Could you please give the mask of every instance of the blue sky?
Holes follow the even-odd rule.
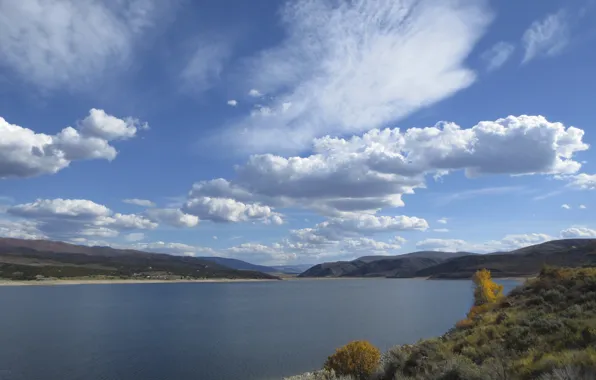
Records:
[[[596,237],[594,192],[596,188],[594,96],[596,89],[596,1],[379,0],[227,1],[89,0],[33,0],[25,2],[0,2],[0,236],[62,240],[78,244],[105,245],[196,256],[219,255],[265,264],[312,263],[376,254],[400,254],[422,249],[490,251],[505,250],[561,237]]]

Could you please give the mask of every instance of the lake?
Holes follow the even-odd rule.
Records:
[[[471,281],[429,281],[414,279],[365,279],[309,280],[304,279],[274,282],[81,285],[0,287],[0,380],[191,380],[269,380],[320,368],[326,358],[338,347],[356,339],[368,340],[383,350],[397,344],[411,343],[444,333],[466,314],[472,300]],[[501,281],[507,291],[518,284],[514,281]]]

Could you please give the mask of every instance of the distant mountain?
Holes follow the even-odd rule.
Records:
[[[215,262],[198,258],[130,250],[115,249],[108,247],[91,247],[44,240],[31,240],[0,238],[0,277],[18,279],[33,279],[37,275],[63,278],[67,277],[104,276],[129,278],[130,277],[153,277],[168,278],[172,277],[205,278],[258,279],[277,279],[276,276],[252,270],[241,270],[233,269]]]
[[[484,268],[489,269],[494,277],[510,277],[535,275],[546,264],[555,266],[574,267],[591,266],[596,265],[596,239],[567,239],[548,242],[523,248],[509,252],[480,255],[471,255],[452,259],[431,267],[425,268],[416,272],[416,276],[436,278],[470,278],[476,270]]]
[[[273,273],[278,272],[275,268],[267,266],[252,264],[248,262],[237,259],[230,258],[216,257],[197,257],[200,259],[209,261],[225,266],[229,268],[240,270],[250,270],[257,271],[265,273]]]
[[[509,277],[528,276],[538,273],[544,264],[559,266],[576,267],[586,265],[596,265],[596,239],[563,239],[530,246],[507,252],[497,252],[489,254],[479,254],[467,252],[455,252],[423,251],[394,256],[364,256],[353,261],[333,262],[316,265],[302,273],[298,277],[420,277],[443,278],[470,278],[476,270],[484,268],[491,270],[494,277]]]
[[[299,274],[312,267],[315,264],[297,264],[293,265],[282,265],[272,266],[273,269],[275,269],[275,273],[295,274]]]
[[[409,277],[414,276],[417,271],[440,263],[446,260],[466,255],[475,255],[467,252],[450,252],[428,251],[420,251],[402,255],[388,256],[365,256],[352,261],[345,261],[325,263],[316,265],[299,275],[299,277]]]
[[[314,265],[311,264],[282,265],[272,266],[255,265],[239,259],[216,257],[198,257],[201,259],[211,261],[233,269],[259,271],[265,273],[300,274]]]

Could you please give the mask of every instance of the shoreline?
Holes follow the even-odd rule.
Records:
[[[184,280],[139,280],[133,279],[129,280],[121,279],[108,279],[102,280],[98,279],[94,280],[77,279],[30,281],[22,281],[0,280],[0,287],[5,286],[50,286],[73,285],[98,285],[121,284],[152,284],[175,283],[226,283],[249,282],[262,282],[281,281],[276,279],[223,279],[206,279]]]

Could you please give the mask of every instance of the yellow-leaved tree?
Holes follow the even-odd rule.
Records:
[[[366,379],[370,377],[378,367],[381,355],[380,351],[373,345],[366,341],[353,341],[344,346],[337,349],[335,353],[327,358],[324,367],[327,370],[332,370],[338,375],[347,376],[351,375],[359,379]]]
[[[503,296],[503,286],[492,281],[490,270],[483,269],[478,271],[473,275],[474,289],[474,306],[481,306],[485,304],[489,304],[494,303]]]
[[[496,303],[499,299],[503,297],[503,286],[496,283],[492,280],[490,271],[483,269],[477,271],[472,278],[474,285],[474,303],[467,315],[467,318],[457,323],[456,326],[462,328],[470,327],[474,324],[474,320],[482,313],[490,309],[492,305]]]

